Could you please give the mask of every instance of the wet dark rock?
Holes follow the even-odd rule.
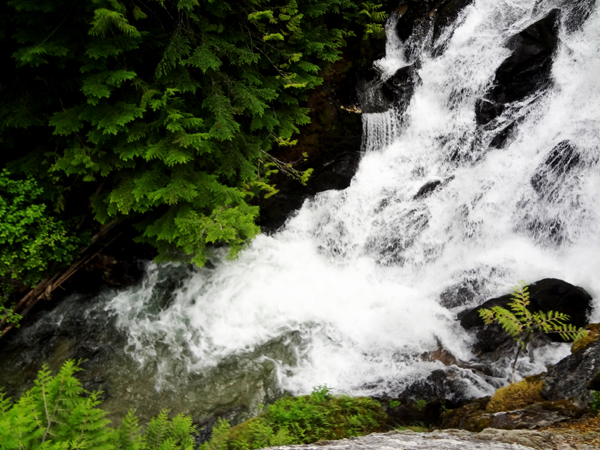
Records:
[[[437,400],[423,404],[420,402],[413,402],[398,398],[400,399],[379,399],[388,417],[387,424],[391,429],[400,426],[410,426],[416,423],[421,423],[427,426],[437,426],[441,424],[441,417],[443,412],[447,409],[460,407],[463,403],[459,403],[443,400]],[[399,401],[401,405],[390,407],[394,400]]]
[[[427,182],[426,184],[421,187],[417,193],[413,198],[415,200],[428,197],[431,194],[442,184],[442,180],[435,180],[433,181]]]
[[[394,75],[385,81],[382,88],[385,95],[393,101],[395,107],[402,111],[407,107],[414,92],[416,84],[421,80],[418,74],[418,65],[413,64],[413,65],[403,67],[398,69]]]
[[[409,401],[424,400],[430,402],[442,399],[450,400],[456,402],[463,402],[473,399],[468,395],[470,383],[465,379],[463,371],[455,367],[451,367],[444,369],[439,369],[435,370],[427,377],[416,381],[407,387],[399,397]]]
[[[556,279],[544,279],[529,285],[530,303],[529,309],[534,312],[539,311],[558,311],[569,315],[571,319],[570,322],[577,327],[585,327],[588,322],[588,316],[591,311],[591,302],[592,298],[583,288],[572,285],[564,281]],[[506,295],[496,298],[487,301],[478,307],[472,310],[461,318],[461,324],[466,330],[476,327],[482,327],[484,324],[479,315],[479,310],[483,308],[490,308],[496,306],[500,306],[506,308],[511,299],[511,293]],[[556,337],[556,341],[560,341],[560,337]]]
[[[388,88],[384,89],[384,83],[381,79],[376,79],[371,81],[359,80],[357,87],[357,91],[358,105],[362,113],[369,114],[382,113],[387,111],[394,107],[394,99],[393,95]]]
[[[497,359],[503,355],[513,353],[515,348],[514,341],[498,324],[490,324],[492,325],[483,326],[478,328],[475,336],[477,340],[473,347],[475,353],[480,355],[494,352],[497,356],[491,359]]]
[[[364,80],[359,81],[357,88],[358,105],[362,113],[381,113],[393,108],[401,112],[404,111],[410,102],[416,86],[420,80],[418,73],[418,65],[414,64],[398,69],[394,75],[384,80],[379,78],[370,81]]]
[[[423,1],[415,0],[402,0],[396,10],[399,15],[399,17],[396,28],[397,35],[402,41],[406,41],[414,32],[416,27],[423,22],[429,21],[434,7],[435,2],[427,0]]]
[[[514,122],[507,126],[497,133],[490,143],[490,148],[500,149],[504,148],[508,142],[510,138],[511,139],[516,127],[516,123]]]
[[[348,187],[358,167],[361,158],[360,147],[360,135],[346,136],[345,141],[353,140],[354,151],[346,151],[335,154],[326,153],[307,162],[315,170],[306,185],[302,186],[298,181],[281,177],[275,186],[281,191],[274,196],[262,201],[260,224],[263,231],[269,232],[277,229],[282,226],[293,211],[300,208],[306,199],[320,192],[328,190],[342,190]]]
[[[475,104],[476,116],[476,123],[481,126],[490,122],[494,119],[502,114],[505,109],[505,105],[500,103],[495,102],[488,99],[478,99]]]
[[[465,282],[458,285],[453,286],[447,289],[440,294],[440,304],[448,309],[452,309],[464,305],[473,301],[476,296],[476,289],[469,282]]]
[[[470,431],[479,432],[491,425],[491,419],[488,414],[485,414],[485,409],[490,400],[490,397],[485,397],[474,400],[459,408],[451,409],[442,414],[441,423],[442,428],[470,430]]]
[[[600,339],[589,345],[583,350],[569,356],[548,369],[547,373],[542,378],[544,385],[541,395],[550,400],[556,400],[573,397],[580,407],[588,404],[591,399],[591,394],[588,388],[588,383],[595,387],[600,369]]]
[[[546,17],[533,24],[508,40],[506,46],[513,52],[497,69],[493,88],[476,104],[476,120],[478,124],[486,124],[503,113],[506,104],[522,100],[549,84],[551,80],[552,57],[557,48],[558,40],[558,22],[560,11],[556,9],[550,12]]]
[[[426,198],[434,192],[439,189],[445,186],[454,179],[454,175],[444,180],[433,180],[428,182],[420,188],[416,195],[412,198],[415,200]]]
[[[531,184],[536,192],[543,198],[549,201],[556,200],[560,189],[564,183],[570,172],[580,164],[580,156],[575,147],[569,141],[565,140],[556,145],[547,156],[537,169],[531,180]]]

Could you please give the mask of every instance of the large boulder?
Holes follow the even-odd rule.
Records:
[[[529,310],[533,312],[542,311],[547,312],[552,310],[570,315],[570,323],[578,327],[585,327],[588,323],[588,316],[591,311],[591,303],[592,297],[583,288],[575,286],[562,280],[549,278],[538,281],[529,285],[530,301]],[[461,325],[468,330],[474,327],[481,327],[485,325],[479,315],[479,311],[484,308],[488,309],[495,306],[508,307],[512,294],[507,294],[500,297],[491,299],[470,311],[461,318]]]
[[[502,114],[507,104],[522,100],[551,83],[552,57],[556,50],[558,42],[558,26],[560,10],[554,9],[545,17],[509,39],[506,45],[513,53],[497,68],[493,87],[476,105],[476,120],[479,125],[486,124]]]
[[[557,400],[567,398],[573,398],[579,406],[584,406],[588,404],[592,397],[589,388],[595,388],[597,379],[600,372],[600,340],[596,340],[583,349],[571,355],[548,369],[547,373],[542,378],[544,385],[541,395],[550,400]]]
[[[549,153],[543,162],[537,168],[531,180],[531,185],[541,198],[550,201],[554,201],[558,197],[561,187],[565,182],[571,171],[577,167],[580,163],[580,155],[574,146],[570,141],[566,140],[556,145]]]

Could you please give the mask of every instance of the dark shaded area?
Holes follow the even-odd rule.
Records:
[[[259,200],[260,212],[259,224],[263,232],[273,232],[283,225],[292,212],[300,208],[306,199],[320,192],[333,189],[341,190],[348,187],[357,169],[361,156],[362,124],[360,115],[337,108],[332,104],[320,104],[322,115],[314,117],[313,121],[302,135],[295,151],[300,153],[296,158],[292,153],[281,157],[286,159],[293,157],[292,161],[299,161],[294,166],[298,170],[315,169],[305,187],[298,181],[280,173],[271,178],[279,192],[270,198]],[[305,162],[301,152],[306,152],[309,156]],[[323,103],[325,99],[318,99]]]
[[[577,327],[585,327],[588,323],[588,316],[591,311],[591,304],[592,298],[583,288],[572,285],[564,281],[556,279],[544,279],[529,285],[530,301],[529,310],[533,312],[543,311],[547,312],[551,310],[570,315],[570,322]],[[461,325],[467,330],[477,327],[484,327],[484,323],[479,314],[479,309],[499,306],[509,309],[508,304],[511,300],[511,293],[487,301],[480,306],[470,311],[461,318]],[[506,335],[498,325],[486,326],[480,339],[490,343],[490,347],[494,348],[498,344],[496,340],[506,340]],[[550,337],[557,342],[564,341],[559,336],[554,334]]]
[[[497,133],[490,143],[490,148],[500,149],[505,148],[509,140],[512,140],[513,135],[515,131],[517,124],[516,122],[513,122],[507,126]]]
[[[461,407],[465,402],[456,402],[448,400],[436,400],[429,402],[417,402],[411,401],[405,398],[397,398],[391,399],[377,398],[388,416],[387,421],[387,426],[391,429],[401,426],[413,426],[416,424],[422,424],[426,426],[439,426],[442,422],[442,414],[448,409]]]
[[[362,113],[381,113],[385,112],[393,107],[401,114],[409,104],[414,92],[415,88],[420,81],[420,78],[418,74],[419,64],[415,63],[398,69],[395,74],[384,81],[378,78],[369,81],[365,79],[359,80],[357,86],[358,103]]]
[[[378,78],[379,74],[372,67],[373,61],[382,58],[385,54],[385,38],[365,41],[358,37],[348,39],[348,45],[344,52],[344,58],[331,66],[323,76],[325,82],[312,92],[306,102],[311,122],[300,128],[297,145],[292,147],[282,147],[269,152],[276,158],[285,163],[291,163],[296,170],[302,171],[311,168],[315,170],[305,186],[281,172],[270,178],[280,192],[267,199],[259,199],[260,213],[258,223],[264,232],[273,232],[283,225],[292,212],[300,208],[304,200],[322,191],[333,189],[341,190],[347,188],[357,169],[361,156],[362,131],[357,84],[365,80]],[[395,3],[386,2],[384,9],[390,14]]]
[[[507,41],[506,46],[513,52],[497,69],[493,88],[481,99],[476,103],[476,120],[479,125],[486,124],[502,114],[507,104],[524,99],[538,90],[548,85],[551,81],[552,56],[556,50],[558,42],[558,26],[560,14],[560,10],[554,9],[546,17],[533,24]]]

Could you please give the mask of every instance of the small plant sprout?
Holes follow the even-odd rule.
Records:
[[[570,319],[569,315],[555,311],[545,312],[541,311],[533,312],[529,311],[528,306],[530,304],[528,287],[524,281],[520,281],[518,285],[513,288],[511,300],[508,304],[510,310],[497,306],[488,309],[484,308],[478,312],[486,325],[496,322],[500,324],[504,331],[518,343],[518,349],[512,367],[511,383],[513,384],[517,361],[522,351],[524,352],[529,342],[542,334],[559,334],[563,339],[574,341],[587,337],[587,331],[583,328],[578,328],[571,324],[567,323]]]

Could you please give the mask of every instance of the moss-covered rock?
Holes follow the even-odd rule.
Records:
[[[442,414],[442,422],[441,427],[447,429],[462,429],[470,431],[478,432],[491,426],[492,419],[490,414],[486,412],[486,407],[490,400],[490,397],[485,397],[476,400],[460,408],[448,410]]]
[[[490,400],[486,407],[487,412],[511,411],[524,408],[525,406],[544,401],[544,399],[541,394],[544,384],[542,380],[540,380],[540,376],[534,376],[532,377],[527,377],[520,382],[514,383],[499,389],[496,392]]]
[[[537,429],[553,426],[560,423],[577,419],[582,416],[585,411],[579,408],[569,400],[547,401],[541,394],[544,384],[541,378],[543,374],[525,378],[520,382],[498,389],[494,396],[476,400],[460,408],[448,411],[443,414],[442,428],[455,428],[478,432],[486,428],[492,428],[508,430],[531,429]]]
[[[269,407],[267,411],[230,429],[227,421],[221,421],[213,429],[213,437],[202,446],[202,450],[221,450],[256,449],[271,446],[305,444],[323,440],[332,440],[364,435],[374,432],[384,430],[387,416],[377,401],[363,397],[353,398],[345,396],[331,397],[326,390],[316,391],[310,396],[288,397],[279,400]]]
[[[586,328],[588,335],[584,338],[576,340],[573,344],[571,349],[571,353],[576,353],[581,351],[588,347],[592,343],[596,341],[600,338],[600,322],[595,324],[589,324]]]

